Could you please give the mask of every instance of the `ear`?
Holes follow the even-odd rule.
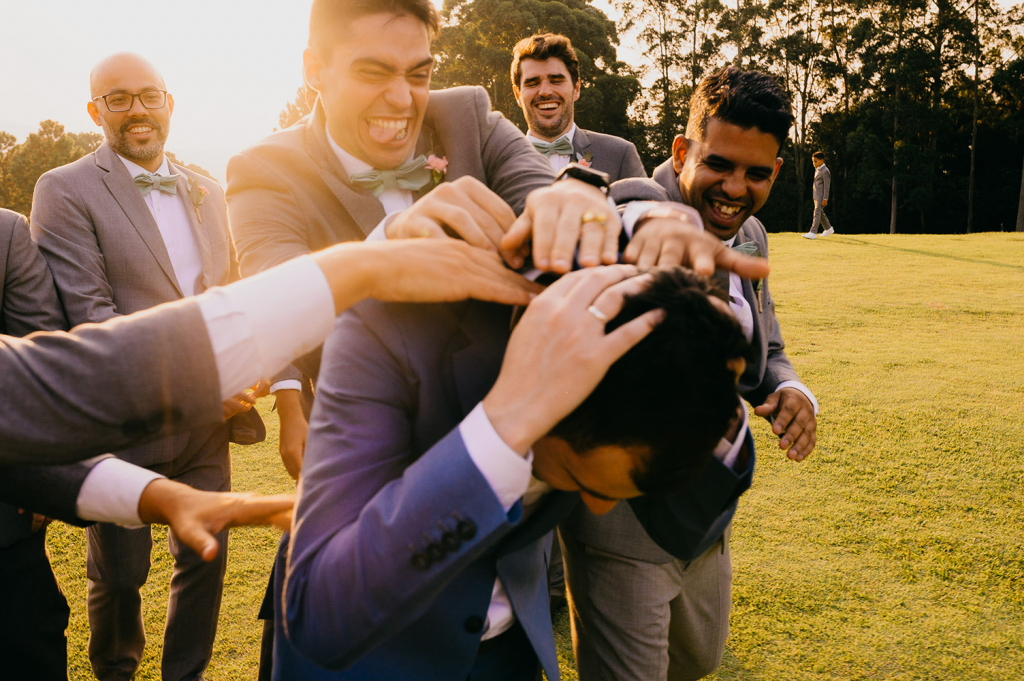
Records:
[[[581,88],[581,81],[577,78],[574,88],[574,93],[573,102],[578,101],[580,96]]]
[[[783,158],[777,157],[775,166],[774,171],[771,178],[772,182],[774,182],[782,166],[783,162]]]
[[[96,103],[91,100],[87,105],[87,110],[91,118],[97,126],[102,126],[102,121],[99,110]]]
[[[520,89],[517,85],[513,84],[513,89],[514,97],[516,101],[520,108],[524,108],[521,99]]]
[[[687,152],[689,151],[690,141],[683,135],[678,135],[673,139],[672,154],[673,166],[676,174],[680,174],[682,170]]]
[[[168,115],[171,116],[173,115],[174,105],[174,100],[172,95],[168,93],[166,96],[167,97],[167,101],[166,105],[168,109]]]
[[[307,47],[303,53],[303,77],[308,87],[318,92],[322,92],[322,71],[324,67],[323,63],[312,48]]]

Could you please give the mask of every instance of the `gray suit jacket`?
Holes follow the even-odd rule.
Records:
[[[328,142],[324,109],[318,101],[314,112],[289,128],[276,133],[232,158],[228,166],[227,197],[231,228],[242,275],[247,277],[303,254],[318,251],[340,242],[363,240],[386,216],[381,202],[370,193],[348,184],[348,175]],[[448,158],[446,182],[465,176],[475,177],[504,199],[518,215],[524,209],[526,197],[533,189],[549,185],[555,177],[547,161],[535,152],[523,133],[499,113],[491,110],[488,93],[481,87],[461,87],[431,92],[416,152]],[[301,372],[315,380],[319,372],[320,349],[294,363]],[[299,378],[298,371],[277,377]]]
[[[51,274],[31,237],[27,220],[22,215],[0,208],[0,334],[22,337],[39,330],[65,330],[67,326],[54,286]],[[31,514],[19,513],[17,507],[0,503],[0,547],[7,546],[20,539],[31,535]],[[11,482],[5,472],[0,472],[0,485]],[[27,485],[15,485],[16,490]]]
[[[825,164],[816,169],[813,184],[813,201],[828,200],[831,181],[831,173]]]
[[[101,322],[119,315],[127,315],[183,297],[159,228],[126,167],[106,143],[90,155],[42,175],[35,188],[31,220],[32,233],[50,267],[70,326],[89,322]],[[223,192],[215,182],[178,166],[171,166],[180,176],[177,191],[185,206],[204,265],[197,291],[228,283],[233,277],[233,256]],[[122,453],[123,459],[144,467],[167,462],[182,454],[189,437],[186,433]],[[210,191],[200,208],[201,223],[188,197],[187,178]]]
[[[222,421],[219,375],[206,327],[197,303],[182,301],[97,325],[82,325],[69,333],[51,332],[20,339],[0,335],[0,464],[45,464],[68,463],[200,426]]]
[[[584,159],[595,169],[609,174],[611,183],[626,178],[646,178],[647,175],[634,144],[619,137],[578,128],[573,137],[573,145],[578,159]]]
[[[755,351],[755,361],[749,364],[740,381],[739,390],[751,404],[760,405],[784,380],[799,380],[784,351],[784,345],[767,279],[761,282],[761,306],[752,281],[743,280],[743,293],[753,312],[753,344]],[[663,550],[645,533],[628,505],[619,504],[605,516],[595,516],[582,507],[577,509],[560,527],[583,543],[605,551],[653,563],[667,563],[673,557]],[[684,202],[678,187],[678,178],[670,159],[656,169],[651,180],[641,179],[625,180],[612,185],[611,196],[620,204],[635,200]],[[741,226],[736,239],[737,244],[754,241],[765,258],[768,254],[767,236],[764,226],[752,216]],[[736,507],[735,503],[727,515],[730,521]]]

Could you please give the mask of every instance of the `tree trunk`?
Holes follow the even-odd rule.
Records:
[[[1022,168],[1022,173],[1021,188],[1016,226],[1016,232],[1024,232],[1024,168]]]
[[[978,19],[978,0],[975,0],[974,6],[975,12],[975,39],[977,43],[975,47],[974,73],[973,112],[971,148],[969,183],[968,212],[966,234],[972,233],[973,223],[974,190],[975,182],[975,165],[977,136],[979,83],[980,69],[978,54],[980,50],[980,39]]]
[[[901,68],[897,60],[894,105],[894,133],[893,166],[890,224],[890,234],[895,234],[896,230],[898,199],[897,173],[898,169],[899,137],[899,110],[901,87]],[[898,61],[901,58],[904,16],[904,7],[900,5],[898,16],[897,46],[895,55]]]

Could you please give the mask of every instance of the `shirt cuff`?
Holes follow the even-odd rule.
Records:
[[[387,226],[391,221],[400,211],[385,216],[381,221],[366,237],[365,242],[375,242],[388,241],[386,230]]]
[[[76,515],[84,520],[113,523],[129,528],[138,528],[144,526],[139,516],[138,509],[140,499],[145,488],[154,480],[164,476],[116,458],[107,458],[97,464],[89,473],[83,483],[76,502]]]
[[[819,404],[814,395],[805,385],[798,381],[792,380],[787,380],[779,384],[776,389],[776,392],[784,388],[791,387],[796,389],[803,393],[810,401],[813,407],[814,415],[817,416],[819,411]]]
[[[659,204],[653,201],[635,201],[629,203],[622,215],[621,220],[624,232],[629,239],[632,239],[636,222],[647,212]]]
[[[335,319],[333,295],[324,273],[311,256],[302,256],[257,275],[221,288],[214,288],[196,297],[212,344],[220,379],[222,399],[226,399],[263,379],[270,379],[283,367],[321,345],[333,329]]]
[[[722,438],[714,451],[714,456],[720,460],[722,464],[731,469],[735,463],[742,448],[745,439],[745,435],[749,426],[749,411],[744,403],[740,400],[740,412],[742,421],[738,430],[735,441],[731,442],[725,438]]]
[[[295,390],[300,391],[303,389],[300,381],[293,379],[287,379],[272,384],[270,388],[270,393],[275,393],[281,390]]]
[[[526,457],[521,456],[508,446],[495,431],[480,402],[459,426],[461,437],[472,460],[486,480],[505,511],[507,513],[525,493],[529,485],[532,469],[533,454],[532,449],[528,451]]]

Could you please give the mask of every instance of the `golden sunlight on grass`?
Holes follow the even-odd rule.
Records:
[[[754,423],[760,462],[754,485],[741,502],[733,536],[734,577],[731,634],[721,669],[711,678],[752,680],[841,679],[1024,679],[1024,555],[1019,536],[1024,523],[1024,286],[1024,236],[1013,234],[958,236],[835,236],[810,243],[794,234],[771,235],[774,295],[791,359],[821,402],[817,449],[809,460],[799,465],[782,458],[762,420]],[[277,541],[275,530],[234,530],[219,633],[209,676],[220,681],[254,679],[261,631],[255,617]],[[50,529],[51,556],[72,608],[69,642],[72,679],[88,679],[83,532],[57,524]],[[233,451],[235,489],[277,493],[292,488],[276,455],[276,416],[266,414],[268,443]],[[148,644],[138,679],[158,679],[160,645],[170,569],[163,531],[158,531],[151,578],[145,590]],[[556,622],[565,679],[575,679],[565,613]]]

